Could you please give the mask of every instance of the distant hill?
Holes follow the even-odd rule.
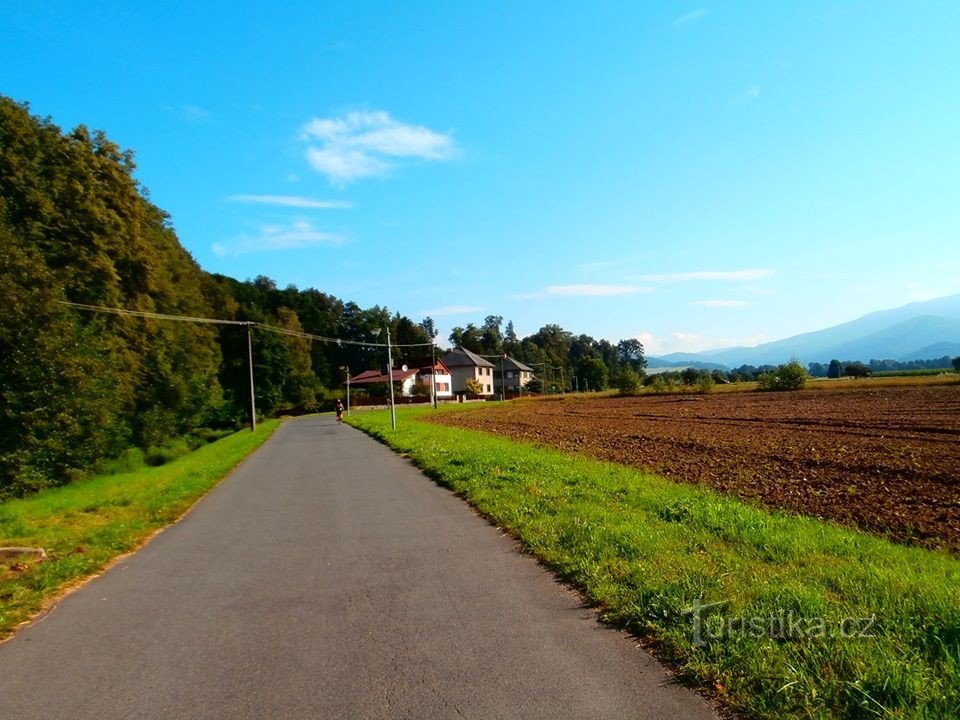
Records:
[[[952,358],[960,356],[960,342],[939,342],[925,347],[896,359],[903,361],[934,359],[946,356]]]
[[[802,334],[751,348],[741,347],[695,353],[675,353],[648,359],[650,366],[690,365],[696,363],[716,363],[731,368],[745,364],[756,365],[784,363],[797,356],[803,363],[816,362],[826,363],[832,359],[868,361],[874,359],[914,360],[960,354],[960,294],[931,300],[913,303],[898,308],[874,312],[852,321],[821,330]]]

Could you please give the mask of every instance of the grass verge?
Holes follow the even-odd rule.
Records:
[[[432,478],[462,495],[481,512],[519,539],[523,546],[598,604],[605,619],[644,638],[688,680],[711,688],[732,708],[757,718],[960,718],[960,559],[947,554],[903,546],[824,522],[763,510],[707,490],[678,484],[622,466],[577,457],[474,432],[416,421],[430,409],[401,411],[397,431],[389,430],[389,414],[378,412],[352,416],[348,421],[408,456]]]
[[[127,473],[103,475],[0,504],[0,546],[44,547],[49,557],[45,562],[26,561],[13,564],[0,564],[0,639],[10,634],[16,626],[33,616],[70,586],[100,571],[117,556],[135,549],[154,532],[177,519],[249,454],[267,440],[279,424],[279,420],[269,420],[259,425],[256,432],[242,431],[202,447],[194,452],[159,467],[146,467]]]

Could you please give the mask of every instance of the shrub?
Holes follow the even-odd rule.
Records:
[[[794,358],[788,363],[779,365],[774,371],[767,371],[760,374],[757,379],[759,390],[776,391],[798,390],[804,387],[808,376],[807,371],[799,361]]]
[[[697,383],[699,391],[706,394],[711,392],[715,384],[714,378],[709,372],[704,372],[699,377]]]
[[[641,392],[642,386],[642,380],[639,374],[629,367],[622,370],[617,379],[616,385],[621,394],[626,395],[635,395]]]
[[[415,383],[412,388],[412,395],[415,397],[431,397],[431,388],[429,385],[422,383]]]
[[[468,395],[481,395],[484,389],[482,384],[475,378],[469,378],[465,383],[465,389]]]
[[[186,441],[181,440],[163,447],[156,447],[148,449],[144,456],[144,460],[147,465],[155,467],[160,466],[177,459],[189,453],[190,449]]]

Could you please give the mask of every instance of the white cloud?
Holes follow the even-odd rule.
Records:
[[[700,334],[691,332],[676,331],[671,334],[671,352],[676,352],[680,351],[687,352],[698,352],[711,346],[709,342],[705,343],[704,339]]]
[[[265,195],[235,195],[225,198],[229,203],[264,204],[303,208],[321,208],[325,209],[340,208],[350,208],[353,204],[343,201],[335,201],[319,200],[297,196]]]
[[[454,315],[468,314],[480,312],[484,309],[480,306],[460,305],[451,305],[420,312],[420,316],[433,318]]]
[[[212,246],[213,253],[222,256],[236,256],[257,252],[266,252],[299,249],[317,245],[341,245],[346,239],[341,235],[318,230],[307,220],[298,219],[284,225],[261,225],[259,236],[244,236],[231,243],[217,243]]]
[[[677,17],[674,21],[674,25],[678,27],[691,22],[695,22],[700,20],[707,14],[706,10],[701,8]]]
[[[548,286],[545,290],[546,295],[559,296],[587,296],[600,297],[617,296],[649,292],[653,289],[632,285],[575,284],[571,285]]]
[[[713,308],[724,308],[741,307],[750,306],[749,302],[738,300],[731,300],[714,299],[710,300],[705,300],[695,301],[690,304],[694,305]]]
[[[663,350],[663,342],[658,338],[649,332],[642,332],[634,335],[634,337],[642,343],[645,355],[659,355]]]
[[[747,337],[736,338],[707,336],[694,332],[677,331],[670,334],[670,338],[663,342],[663,354],[675,352],[697,352],[734,347],[752,347],[771,340],[768,335],[758,334]]]
[[[457,149],[452,137],[423,126],[411,125],[399,122],[383,111],[369,112],[353,112],[338,118],[314,118],[301,128],[300,139],[320,145],[311,145],[306,152],[307,160],[313,168],[335,183],[343,184],[365,177],[383,175],[394,166],[393,160],[399,158],[414,158],[437,161],[448,160],[455,156]]]
[[[772,269],[743,269],[731,271],[698,271],[667,274],[652,274],[637,276],[638,280],[646,282],[665,282],[710,281],[752,281],[772,276],[776,272]]]

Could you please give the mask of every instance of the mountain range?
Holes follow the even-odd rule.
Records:
[[[902,361],[960,355],[960,294],[958,294],[871,313],[852,321],[817,331],[805,333],[754,347],[738,347],[704,351],[697,353],[672,353],[658,357],[648,357],[649,367],[712,364],[731,368],[746,364],[756,365],[784,363],[795,357],[805,364],[811,362],[827,363],[832,359],[867,362],[872,359],[890,359]]]

